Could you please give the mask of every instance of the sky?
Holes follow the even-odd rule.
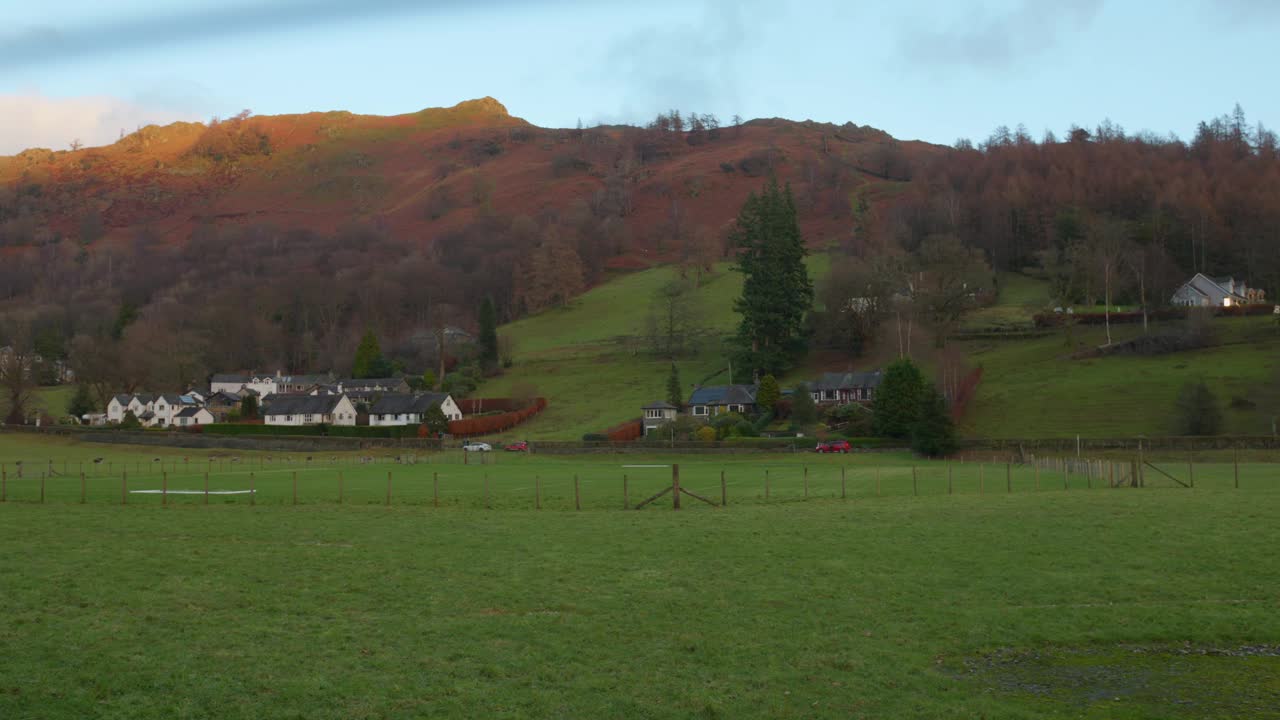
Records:
[[[999,125],[1025,125],[1033,135],[1111,120],[1127,130],[1191,136],[1197,122],[1229,112],[1238,101],[1253,121],[1280,127],[1280,93],[1276,93],[1274,45],[1280,26],[1280,0],[943,0],[780,2],[713,0],[622,2],[611,0],[157,0],[0,0],[0,155],[35,147],[107,144],[142,125],[226,117],[248,108],[258,115],[340,110],[371,114],[399,114],[485,96],[496,97],[515,115],[547,128],[647,120],[667,109],[749,118],[779,117],[876,126],[897,137],[949,144],[962,137],[980,141]]]

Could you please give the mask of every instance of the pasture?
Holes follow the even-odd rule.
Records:
[[[8,500],[0,506],[0,715],[6,718],[789,717],[1183,718],[1266,716],[1280,706],[1280,616],[1277,611],[1280,474],[1258,457],[1245,458],[1237,491],[1230,457],[1204,456],[1194,487],[1106,488],[1079,473],[1063,478],[1025,466],[967,462],[948,466],[891,454],[495,456],[482,465],[448,453],[396,464],[389,456],[337,456],[161,451],[0,434],[0,458],[9,472]],[[632,503],[670,484],[670,463],[680,463],[682,484],[718,502],[722,469],[730,506],[717,509],[688,497],[677,514],[667,497],[640,512],[622,511],[622,475],[627,474]],[[132,494],[121,505],[121,472],[132,489],[203,489],[245,489],[252,472],[256,495],[213,496]],[[86,460],[87,503],[80,503],[78,466]],[[582,510],[574,510],[573,475],[579,476]],[[440,479],[441,507],[432,504],[434,475]],[[392,503],[386,507],[386,472],[392,472]]]

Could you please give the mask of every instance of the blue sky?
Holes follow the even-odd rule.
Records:
[[[262,115],[339,109],[378,114],[402,113],[490,94],[520,116],[542,126],[644,121],[665,108],[749,117],[779,117],[874,125],[899,137],[949,143],[962,136],[981,140],[998,124],[1025,124],[1034,135],[1109,118],[1127,129],[1191,135],[1196,122],[1228,111],[1239,101],[1253,120],[1280,126],[1280,93],[1276,93],[1274,39],[1280,29],[1280,3],[1269,0],[991,0],[984,2],[799,2],[507,0],[259,0],[115,0],[51,0],[41,3],[0,0],[0,155],[34,145],[64,149],[73,139],[100,145],[141,124],[231,115],[246,108]]]

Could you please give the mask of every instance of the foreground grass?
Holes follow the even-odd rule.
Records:
[[[823,501],[686,513],[552,512],[357,507],[44,505],[10,503],[0,506],[0,571],[7,581],[0,599],[0,715],[7,718],[548,717],[1212,717],[1214,706],[1163,706],[1158,696],[1066,704],[1049,695],[1004,690],[960,672],[964,658],[989,649],[1183,642],[1232,645],[1280,640],[1275,594],[1280,568],[1269,548],[1280,540],[1275,490],[1248,493],[1150,490]]]

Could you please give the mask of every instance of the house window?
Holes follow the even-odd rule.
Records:
[[[698,416],[706,416],[708,413],[706,406],[694,406],[693,411],[693,415]]]

